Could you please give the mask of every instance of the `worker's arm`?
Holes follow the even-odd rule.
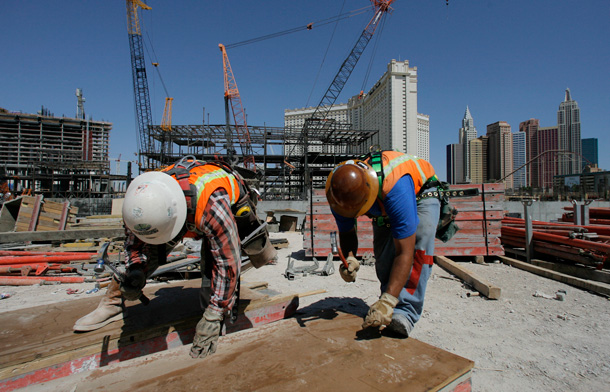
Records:
[[[190,353],[192,358],[203,358],[215,352],[225,311],[231,309],[235,302],[235,293],[240,270],[241,259],[240,254],[240,245],[237,228],[231,209],[229,196],[224,189],[217,189],[210,197],[203,215],[203,221],[199,227],[205,234],[210,246],[210,252],[214,258],[212,268],[212,280],[211,284],[212,294],[210,302],[197,326]]]
[[[358,239],[356,230],[355,226],[346,232],[339,232],[340,247],[344,256],[348,256],[350,252],[355,256],[358,250]]]
[[[142,295],[142,290],[146,283],[146,278],[149,267],[147,261],[152,257],[156,257],[158,245],[154,245],[146,244],[137,237],[125,226],[126,239],[124,244],[125,248],[125,262],[126,266],[125,279],[120,284],[120,289],[124,298],[128,300],[138,300]],[[157,260],[155,260],[154,263],[156,269]]]
[[[221,314],[231,309],[235,301],[235,295],[240,268],[241,260],[240,241],[238,235],[238,229],[231,211],[230,199],[226,191],[222,188],[212,193],[204,211],[202,229],[206,236],[210,246],[210,252],[214,258],[212,266],[212,280],[211,284],[212,294],[210,300],[209,309]]]
[[[356,228],[356,219],[352,218],[345,218],[333,212],[339,231],[339,247],[344,257],[346,257],[347,267],[342,262],[339,267],[339,272],[344,281],[348,282],[355,282],[360,265],[356,257],[358,249],[358,240]]]

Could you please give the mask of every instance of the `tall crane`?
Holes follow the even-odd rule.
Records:
[[[126,0],[127,14],[127,23],[131,57],[133,84],[136,114],[136,118],[138,126],[138,136],[139,162],[140,170],[147,169],[152,169],[151,164],[153,164],[149,155],[147,163],[142,161],[142,152],[152,152],[152,147],[154,147],[154,141],[151,134],[150,127],[152,124],[152,115],[145,64],[143,44],[138,14],[138,8],[149,10],[152,8],[140,0]]]
[[[390,6],[395,0],[371,0],[375,13],[363,31],[348,57],[344,61],[337,73],[311,117],[305,121],[303,132],[304,136],[315,137],[319,137],[325,127],[328,114],[338,97],[350,76],[363,52],[374,34],[384,15],[391,9]]]
[[[235,150],[233,148],[232,135],[229,124],[229,104],[230,104],[235,124],[235,130],[237,134],[243,159],[244,168],[245,167],[256,172],[256,166],[244,109],[236,82],[228,57],[225,46],[219,43],[219,47],[222,54],[224,75],[224,93],[225,107],[226,127],[227,149],[227,157],[229,162],[233,164]]]
[[[350,76],[363,52],[374,34],[376,29],[382,20],[384,15],[391,9],[390,6],[396,0],[370,0],[375,11],[373,16],[361,34],[349,55],[344,61],[311,117],[305,120],[301,135],[304,145],[304,152],[305,186],[310,188],[310,174],[308,168],[308,146],[310,138],[315,138],[319,140],[324,137],[329,127],[330,123],[327,119],[328,114],[338,97]]]
[[[317,107],[311,117],[305,120],[301,135],[304,148],[304,186],[303,193],[304,196],[309,188],[310,214],[309,220],[310,224],[311,254],[315,255],[314,225],[310,222],[313,222],[313,185],[309,168],[309,161],[308,157],[309,153],[309,138],[312,137],[321,140],[328,137],[330,125],[330,123],[327,119],[328,114],[349,78],[358,61],[372,37],[377,27],[383,19],[383,17],[390,9],[390,5],[396,0],[370,0],[376,12],[363,31],[349,55],[344,61]]]

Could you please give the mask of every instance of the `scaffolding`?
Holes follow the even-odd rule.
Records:
[[[16,196],[23,194],[40,194],[47,198],[105,198],[112,197],[113,190],[111,186],[113,181],[126,181],[128,177],[110,173],[109,150],[109,133],[112,128],[112,123],[95,121],[78,118],[55,117],[43,109],[40,114],[15,113],[4,111],[0,111],[0,182]]]
[[[344,160],[353,158],[368,153],[370,145],[379,144],[378,131],[365,131],[353,130],[350,124],[330,122],[325,133],[308,139],[302,137],[302,128],[255,126],[249,126],[251,145],[257,167],[258,188],[264,200],[303,200],[307,198],[308,184],[305,183],[305,172],[308,171],[314,188],[323,188],[328,174],[334,165]],[[150,134],[162,147],[157,151],[140,151],[141,155],[156,167],[168,166],[187,154],[205,161],[226,159],[228,142],[225,123],[217,125],[172,125],[171,131],[167,131],[158,126],[151,126]],[[230,126],[231,134],[236,134],[235,126]],[[238,145],[237,155],[242,155]]]

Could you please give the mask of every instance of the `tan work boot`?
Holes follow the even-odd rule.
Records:
[[[110,284],[107,288],[106,293],[95,310],[77,320],[73,328],[74,331],[90,331],[98,329],[114,321],[121,320],[124,315],[124,305],[119,283],[112,279]]]

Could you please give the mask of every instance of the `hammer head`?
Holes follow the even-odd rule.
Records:
[[[336,232],[332,232],[330,233],[331,245],[331,251],[333,255],[334,255],[338,254],[338,250],[336,236]]]
[[[108,248],[110,244],[110,242],[106,242],[108,243],[103,244],[101,248],[99,250],[97,256],[97,263],[95,267],[94,268],[94,272],[99,273],[104,272],[105,268],[104,264],[108,261]]]

